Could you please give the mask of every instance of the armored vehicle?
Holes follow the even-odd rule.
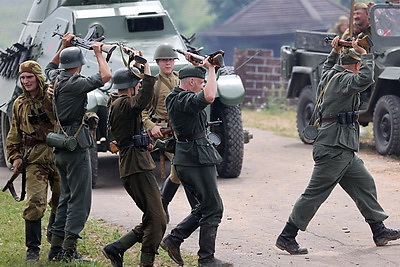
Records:
[[[177,49],[185,51],[192,47],[188,39],[180,35],[167,12],[159,1],[99,0],[34,0],[18,42],[5,50],[1,49],[0,64],[1,69],[0,84],[2,91],[0,95],[1,114],[0,155],[0,163],[5,164],[4,150],[6,137],[9,130],[12,104],[14,100],[21,92],[21,86],[17,78],[18,64],[24,60],[31,59],[36,60],[44,68],[60,47],[61,41],[59,36],[53,36],[55,32],[61,34],[68,32],[75,34],[77,37],[84,38],[89,29],[96,28],[92,38],[106,37],[103,42],[110,44],[117,43],[143,51],[144,56],[150,61],[152,75],[157,74],[158,68],[153,58],[154,51],[159,44],[168,43]],[[221,124],[212,126],[210,130],[218,135],[221,140],[218,150],[223,158],[223,163],[218,166],[218,173],[220,177],[232,178],[239,176],[242,166],[243,155],[244,133],[242,125],[240,105],[244,97],[244,88],[240,77],[226,69],[221,68],[218,74],[218,94],[217,98],[208,111],[210,121],[221,120]],[[88,111],[96,112],[100,120],[96,131],[97,151],[104,152],[109,150],[109,141],[107,137],[107,105],[111,84],[107,84],[88,94]],[[90,75],[98,70],[96,60],[92,51],[84,50],[88,62],[82,70],[82,75]],[[117,48],[111,56],[109,63],[113,71],[124,66],[123,53]],[[180,54],[174,68],[178,70],[188,63]],[[97,152],[92,154],[94,176],[97,169]]]
[[[370,9],[371,39],[374,45],[371,50],[374,56],[375,66],[374,84],[361,94],[361,103],[359,118],[360,125],[365,126],[372,122],[375,147],[378,152],[383,155],[400,155],[400,5],[386,4],[376,4]],[[298,132],[301,140],[305,143],[311,143],[303,136],[303,130],[308,123],[313,111],[316,97],[316,90],[322,70],[322,65],[331,49],[331,44],[324,41],[328,33],[298,31],[296,34],[294,47],[286,46],[281,47],[281,69],[282,77],[289,79],[287,94],[288,99],[298,98],[296,120]]]

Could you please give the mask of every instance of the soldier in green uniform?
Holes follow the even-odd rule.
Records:
[[[207,115],[205,110],[215,99],[217,87],[215,68],[206,58],[203,64],[204,68],[200,66],[187,66],[179,71],[180,86],[173,89],[166,99],[166,104],[171,125],[177,138],[175,154],[172,162],[184,187],[194,195],[199,203],[192,211],[191,215],[199,218],[200,233],[199,238],[198,265],[202,267],[209,266],[232,266],[232,264],[214,258],[217,229],[221,221],[223,210],[223,203],[218,191],[216,165],[223,160],[206,135]],[[180,257],[179,246],[184,241],[173,236],[174,228],[168,236],[169,242],[164,238],[162,246],[166,249],[173,260],[182,265],[184,261],[179,261],[176,256]],[[208,79],[206,84],[203,88],[206,70],[208,68]]]
[[[349,22],[354,24],[353,25],[353,36],[350,36],[350,30],[348,29],[345,31],[341,37],[343,40],[350,37],[354,37],[363,38],[364,36],[368,36],[371,37],[371,26],[369,20],[369,7],[364,3],[361,2],[354,4],[354,22]]]
[[[55,120],[51,102],[46,93],[48,85],[43,74],[40,65],[34,61],[24,61],[19,67],[20,81],[24,92],[16,99],[13,105],[13,111],[11,127],[6,140],[7,159],[13,166],[14,173],[25,171],[26,179],[27,204],[23,212],[23,217],[25,220],[25,233],[27,250],[26,257],[26,262],[38,261],[41,242],[41,220],[46,210],[48,186],[50,184],[52,194],[50,202],[51,212],[48,228],[53,224],[60,194],[60,178],[54,163],[54,156],[51,147],[47,146],[45,142],[46,136],[54,128]],[[24,170],[19,170],[23,160],[26,166]]]
[[[332,42],[332,50],[324,64],[321,81],[318,87],[318,96],[322,93],[317,109],[319,117],[318,133],[313,145],[314,169],[308,186],[296,202],[290,215],[285,227],[275,243],[277,247],[292,254],[308,254],[307,249],[300,247],[295,238],[299,229],[304,231],[322,203],[326,200],[336,185],[339,184],[354,201],[365,220],[370,225],[373,235],[373,240],[377,246],[384,246],[391,240],[400,239],[400,231],[386,228],[383,222],[388,216],[377,201],[377,194],[374,180],[356,153],[359,149],[359,132],[358,113],[360,102],[360,93],[373,83],[374,71],[373,54],[367,54],[365,49],[357,45],[357,40],[352,41],[353,48],[344,50],[340,53],[339,39],[337,35]],[[340,63],[335,65],[338,59]]]
[[[149,136],[143,133],[143,127],[141,113],[151,100],[153,96],[155,77],[150,76],[150,71],[149,64],[145,63],[144,74],[142,82],[142,87],[139,91],[140,85],[140,78],[134,74],[134,69],[130,70],[126,68],[117,70],[113,75],[113,89],[118,89],[118,97],[114,99],[110,107],[109,120],[110,129],[113,136],[117,142],[119,150],[119,165],[120,175],[123,185],[127,192],[132,198],[138,207],[143,213],[142,222],[129,232],[116,241],[107,245],[103,248],[103,252],[106,257],[110,259],[113,266],[123,266],[123,253],[137,242],[142,243],[140,262],[140,266],[153,266],[154,260],[161,240],[165,232],[166,226],[166,216],[162,206],[160,193],[156,179],[152,171],[156,167],[148,149],[150,142]]]
[[[156,76],[157,79],[154,86],[154,95],[150,105],[143,110],[142,117],[145,129],[151,132],[153,137],[163,139],[164,137],[160,129],[168,126],[168,116],[165,104],[165,99],[172,89],[178,85],[179,78],[177,73],[173,71],[175,59],[178,59],[178,55],[170,44],[164,43],[157,47],[154,54],[154,58],[159,68],[159,72]],[[168,204],[171,202],[179,187],[180,181],[176,173],[175,169],[172,164],[170,174],[166,179],[161,189],[162,201],[164,209],[167,215],[167,221],[169,222]],[[187,193],[188,200],[192,208],[197,204],[193,196]],[[165,155],[171,162],[173,154],[165,151]]]
[[[45,72],[50,81],[54,84],[54,97],[56,114],[58,118],[58,132],[67,134],[69,136],[75,136],[78,144],[73,151],[65,149],[55,148],[55,159],[61,178],[61,196],[52,230],[51,248],[49,254],[49,260],[57,261],[62,260],[69,261],[73,259],[82,258],[77,252],[77,240],[80,236],[90,212],[92,187],[91,182],[91,169],[89,149],[93,144],[89,129],[83,119],[86,111],[87,93],[103,85],[111,79],[111,71],[101,51],[102,42],[94,42],[92,46],[99,66],[99,72],[89,77],[82,76],[80,72],[86,61],[80,49],[71,45],[71,40],[76,36],[68,33],[62,37],[61,47],[50,63],[46,67]]]

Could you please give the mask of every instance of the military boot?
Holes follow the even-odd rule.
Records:
[[[396,240],[400,238],[400,230],[398,229],[395,230],[393,229],[386,228],[382,221],[377,223],[369,223],[371,229],[373,234],[373,239],[377,247],[378,246],[382,246],[386,245],[389,241]]]
[[[150,253],[141,251],[140,262],[140,267],[153,267],[154,262],[155,258],[155,253]]]
[[[179,187],[179,184],[177,184],[171,181],[170,177],[171,176],[167,177],[161,189],[162,204],[167,217],[167,223],[169,223],[170,219],[168,210],[168,206],[170,202],[171,202],[177,191]]]
[[[27,220],[25,220],[25,229],[26,245],[27,249],[26,256],[26,262],[36,262],[38,261],[40,256],[41,234],[41,219],[33,221]]]
[[[180,246],[183,241],[187,238],[198,228],[199,224],[199,218],[192,214],[190,214],[175,227],[171,232],[172,233],[168,235],[161,241],[160,246],[167,252],[171,259],[179,265],[182,266],[185,264],[181,256],[180,251]]]
[[[59,236],[54,234],[52,234],[51,237],[51,245],[50,250],[48,256],[48,261],[51,262],[58,262],[62,260],[63,254],[62,244],[63,244],[64,237]]]
[[[200,248],[198,252],[198,267],[232,267],[233,265],[232,263],[226,262],[218,259],[214,257],[215,249],[215,245],[217,230],[217,226],[200,226],[199,245]]]
[[[69,262],[76,260],[87,262],[89,262],[92,260],[83,257],[80,253],[77,252],[77,241],[78,237],[77,235],[68,233],[66,235],[62,244],[63,252],[62,257],[62,261]]]
[[[301,248],[295,239],[297,235],[299,228],[298,228],[294,225],[288,222],[287,222],[282,232],[279,236],[276,242],[276,246],[280,249],[282,250],[286,250],[288,252],[293,255],[302,254],[307,254],[308,252],[309,251],[305,248]]]
[[[103,253],[106,258],[110,260],[113,267],[122,267],[123,265],[123,258],[124,252],[138,242],[141,241],[137,234],[133,231],[130,231],[118,240],[105,246],[102,250]]]

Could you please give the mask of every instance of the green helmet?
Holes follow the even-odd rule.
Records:
[[[60,54],[60,68],[65,69],[69,69],[77,67],[79,67],[86,64],[86,60],[83,54],[81,49],[77,47],[68,47],[64,49],[63,49]]]
[[[172,58],[174,59],[178,59],[178,55],[176,51],[174,51],[172,46],[169,44],[165,43],[160,45],[156,48],[154,55],[154,60],[163,59],[168,59]]]
[[[140,71],[133,67],[131,68],[133,72],[126,68],[121,68],[115,71],[113,75],[112,80],[113,84],[112,89],[123,89],[132,88],[136,86],[140,80],[141,79],[132,72],[138,73]]]

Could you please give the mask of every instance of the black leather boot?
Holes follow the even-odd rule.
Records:
[[[55,220],[55,215],[56,217],[55,213],[50,212],[52,213],[50,213],[48,224],[47,227],[46,236],[47,240],[51,245],[51,239],[52,235],[51,230],[53,224]]]
[[[169,204],[172,200],[176,193],[178,189],[180,184],[177,184],[171,181],[170,177],[167,177],[161,189],[162,204],[167,217],[167,223],[169,223],[170,219],[168,210],[168,206]]]
[[[383,222],[379,222],[377,223],[369,223],[371,229],[373,234],[373,239],[377,247],[378,246],[382,246],[386,245],[389,241],[396,240],[400,238],[400,230],[398,229],[392,229],[386,228]]]
[[[76,235],[68,233],[69,234],[66,234],[62,245],[63,249],[62,261],[69,262],[75,260],[87,262],[91,262],[91,260],[87,258],[84,258],[77,250],[77,239],[80,237]]]
[[[41,219],[33,221],[27,220],[25,220],[25,229],[26,245],[27,249],[26,256],[26,262],[36,262],[38,261],[40,256],[41,234]]]
[[[215,249],[215,245],[217,230],[217,226],[200,226],[199,245],[200,248],[198,252],[198,267],[230,267],[234,264],[227,262],[214,258]]]
[[[123,258],[124,252],[138,242],[142,242],[142,235],[135,233],[136,228],[123,236],[118,240],[105,246],[102,250],[102,251],[106,258],[110,259],[111,263],[113,267],[122,267],[123,265]]]
[[[150,253],[141,251],[140,262],[140,267],[153,267],[155,258],[155,253]]]
[[[51,245],[50,250],[48,256],[48,261],[51,262],[58,262],[62,260],[63,252],[62,248],[62,244],[64,239],[65,238],[60,236],[53,234],[51,236]]]
[[[175,261],[178,265],[183,266],[184,262],[181,256],[180,251],[180,246],[186,238],[187,238],[198,228],[199,224],[199,218],[192,214],[190,214],[175,227],[171,232],[171,234],[167,235],[161,242],[160,246],[167,252],[171,259]]]
[[[294,225],[293,225],[288,222],[285,226],[282,232],[279,236],[276,242],[276,246],[280,249],[282,250],[286,250],[288,252],[293,255],[303,254],[307,254],[308,250],[305,248],[301,248],[295,239],[297,235],[299,228],[298,228]]]

